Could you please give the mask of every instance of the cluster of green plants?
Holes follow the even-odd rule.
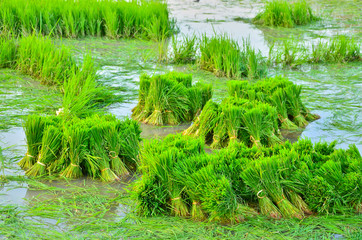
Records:
[[[74,58],[70,52],[69,48],[63,46],[57,47],[49,37],[45,37],[35,34],[29,35],[31,36],[17,38],[12,35],[7,35],[1,38],[0,39],[0,66],[4,68],[6,67],[18,69],[22,72],[35,78],[40,79],[42,84],[49,85],[62,85],[66,79],[68,79],[74,74],[80,71],[83,66],[78,66]]]
[[[231,78],[247,78],[251,79],[263,77],[266,73],[266,66],[263,58],[260,52],[257,52],[250,44],[248,40],[243,40],[243,46],[241,47],[236,41],[225,35],[216,35],[212,37],[207,37],[205,34],[200,41],[200,53],[201,51],[200,64],[201,68],[212,72],[218,76],[225,76]]]
[[[61,113],[59,116],[52,116],[44,117],[37,115],[29,115],[24,125],[28,149],[26,155],[18,164],[26,171],[26,175],[32,177],[57,176],[68,178],[78,178],[82,176],[89,176],[93,178],[99,178],[104,181],[113,181],[129,175],[129,170],[135,170],[136,160],[138,153],[138,144],[140,140],[140,127],[136,121],[126,119],[123,122],[112,115],[100,115],[96,114],[82,119],[75,117],[71,119],[63,118]]]
[[[279,129],[286,129],[291,130],[306,126],[309,121],[318,120],[319,116],[310,113],[300,99],[301,86],[297,86],[287,79],[279,76],[280,77],[269,78],[263,79],[255,83],[250,83],[247,81],[231,81],[228,83],[229,97],[224,99],[221,104],[216,103],[211,100],[207,102],[201,113],[190,127],[184,131],[185,135],[200,137],[207,143],[211,143],[211,148],[220,148],[225,147],[233,141],[241,141],[248,146],[272,146],[281,142],[282,138]]]
[[[230,78],[234,78],[238,79],[243,78],[256,79],[265,76],[267,69],[266,63],[260,52],[258,52],[251,46],[249,41],[244,39],[243,42],[243,46],[240,46],[238,42],[225,35],[216,35],[212,37],[208,37],[204,35],[200,38],[184,36],[182,39],[176,37],[172,38],[172,53],[169,59],[174,63],[178,64],[197,63],[200,67],[202,69],[212,72],[217,76],[224,76]],[[160,59],[164,59],[164,56],[160,56]],[[165,50],[162,55],[166,54]],[[200,51],[200,57],[198,54]]]
[[[171,72],[163,75],[159,75],[149,76],[145,74],[140,77],[139,101],[137,105],[133,110],[132,117],[136,120],[155,125],[163,125],[168,124],[173,125],[188,121],[192,121],[195,116],[199,114],[206,103],[212,96],[212,86],[209,84],[204,84],[198,83],[192,87],[192,75],[175,72]]]
[[[304,0],[299,0],[292,3],[288,1],[284,0],[273,0],[266,3],[263,11],[258,14],[253,20],[254,23],[267,26],[271,26],[291,28],[297,25],[305,25],[317,20],[319,19],[312,13],[312,10],[308,3]]]
[[[140,169],[142,176],[133,186],[137,203],[137,212],[145,216],[168,215],[190,217],[195,220],[205,220],[232,223],[259,214],[276,219],[285,218],[301,218],[313,214],[326,214],[354,212],[361,212],[362,195],[360,187],[362,179],[361,166],[362,157],[355,145],[351,145],[348,150],[335,149],[335,142],[329,144],[322,142],[313,144],[309,139],[300,140],[293,144],[288,142],[270,147],[255,146],[251,148],[241,142],[235,141],[229,147],[214,154],[205,154],[203,140],[180,135],[167,136],[163,141],[159,140],[151,140],[146,142],[140,156]]]
[[[362,61],[361,48],[361,44],[354,39],[343,35],[340,35],[328,40],[322,39],[317,42],[312,44],[312,46],[300,43],[294,40],[286,40],[282,42],[281,46],[275,49],[274,43],[270,48],[269,61],[276,64],[280,64],[284,66],[296,66],[305,63],[337,63],[358,62]]]
[[[158,1],[120,1],[106,0],[102,1],[92,0],[81,0],[77,1],[55,0],[50,1],[42,0],[5,0],[0,2],[0,31],[9,31],[18,35],[26,35],[34,33],[59,37],[66,37],[105,36],[111,38],[135,37],[149,39],[160,39],[169,36],[172,31],[174,23],[169,17],[169,13],[166,4]]]

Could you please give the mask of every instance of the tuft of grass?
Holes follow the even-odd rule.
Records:
[[[106,0],[102,1],[92,0],[69,1],[63,0],[54,0],[50,1],[42,0],[5,0],[0,3],[0,24],[4,30],[10,31],[18,35],[28,35],[34,33],[59,37],[68,37],[72,38],[90,36],[98,37],[103,36],[116,39],[125,37],[129,39],[133,37],[158,40],[171,34],[174,24],[170,18],[166,3],[155,1],[120,1]]]
[[[200,39],[200,49],[201,55],[200,62],[201,68],[212,72],[218,76],[225,76],[229,78],[244,78],[246,77],[251,79],[255,78],[259,78],[265,75],[266,71],[266,67],[261,53],[252,48],[249,40],[243,40],[243,46],[241,47],[237,42],[226,35],[216,35],[210,38],[205,35]]]
[[[317,20],[318,18],[312,14],[312,10],[308,3],[304,0],[300,0],[293,3],[291,3],[285,0],[273,0],[265,3],[265,9],[254,18],[253,21],[254,23],[267,26],[271,26],[291,28],[297,25],[305,25]]]
[[[197,48],[196,43],[196,36],[190,37],[184,36],[182,40],[178,41],[180,40],[178,38],[173,36],[172,39],[172,44],[173,54],[172,59],[174,63],[182,64],[193,63],[195,62],[196,58],[196,52]]]
[[[361,48],[361,44],[354,39],[343,35],[340,35],[327,40],[321,39],[310,47],[306,44],[300,43],[294,40],[284,40],[280,46],[276,48],[274,44],[270,46],[269,55],[269,62],[270,62],[284,66],[297,66],[306,63],[310,63],[314,64],[319,63],[337,63],[358,62],[362,61]]]

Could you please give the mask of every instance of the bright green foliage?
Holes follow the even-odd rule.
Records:
[[[195,62],[196,58],[196,49],[197,51],[196,44],[196,40],[197,40],[196,36],[190,37],[185,36],[179,43],[178,38],[177,38],[173,36],[172,39],[172,48],[173,52],[172,61],[175,63],[184,64],[191,63]]]
[[[266,67],[260,52],[256,52],[256,50],[252,48],[249,41],[244,40],[242,48],[238,43],[226,35],[214,36],[210,38],[204,35],[200,41],[200,49],[201,55],[200,62],[201,68],[212,72],[218,76],[225,76],[229,78],[244,78],[246,77],[250,79],[259,78],[265,75],[266,71]]]
[[[139,101],[138,105],[133,110],[132,117],[136,120],[155,125],[164,125],[168,124],[173,125],[192,120],[195,116],[199,114],[201,110],[206,103],[212,96],[212,90],[211,85],[206,85],[199,83],[192,87],[192,76],[190,75],[175,72],[171,72],[163,75],[157,75],[150,77],[146,75],[142,75],[140,80]]]
[[[9,37],[1,37],[0,35],[0,68],[9,68],[14,67],[14,66],[16,62],[17,49],[16,40],[13,38]]]
[[[301,0],[291,3],[285,0],[273,0],[265,3],[265,9],[260,13],[253,19],[254,23],[267,26],[287,27],[288,28],[294,27],[296,25],[305,25],[318,19],[318,18],[314,16],[310,7],[305,0]]]
[[[253,84],[246,81],[229,81],[228,86],[229,98],[227,98],[220,104],[209,101],[205,106],[199,117],[195,121],[183,134],[188,135],[199,136],[205,139],[205,143],[211,143],[211,148],[220,148],[225,147],[233,141],[241,141],[248,146],[259,146],[263,145],[270,146],[277,144],[281,141],[281,136],[278,129],[296,129],[299,127],[304,127],[308,124],[307,120],[311,121],[319,118],[319,116],[311,114],[303,104],[300,97],[301,87],[294,84],[287,79],[279,76],[279,77],[263,79]]]
[[[194,220],[206,220],[227,223],[237,222],[244,217],[251,217],[255,214],[249,207],[254,206],[262,215],[272,218],[302,218],[313,213],[318,214],[324,214],[343,213],[360,211],[362,194],[360,189],[361,179],[361,168],[349,167],[361,162],[357,154],[350,154],[356,150],[352,145],[348,150],[338,150],[334,148],[335,144],[320,143],[312,144],[308,138],[292,144],[288,142],[271,147],[257,146],[250,148],[242,142],[233,141],[229,147],[211,155],[205,154],[201,139],[194,139],[185,136],[178,135],[166,137],[163,141],[155,140],[146,142],[144,150],[141,154],[140,171],[142,178],[135,182],[135,196],[137,200],[137,212],[143,216],[170,215],[185,217],[190,217]],[[319,156],[323,156],[323,162]]]
[[[310,47],[309,45],[292,40],[286,40],[282,42],[282,44],[275,49],[275,45],[272,45],[270,49],[269,61],[286,66],[296,66],[305,63],[339,63],[358,62],[362,60],[361,51],[361,44],[354,39],[343,35],[339,35],[330,39],[320,39]]]
[[[110,38],[135,37],[139,37],[149,39],[160,39],[170,35],[174,24],[169,20],[167,5],[164,3],[153,1],[120,1],[106,0],[102,1],[92,0],[69,1],[63,0],[54,0],[50,1],[44,0],[5,0],[0,3],[0,25],[6,30],[19,35],[37,33],[45,35],[52,35],[58,37],[65,37],[106,36]]]
[[[135,121],[129,120],[121,121],[111,115],[105,115],[101,116],[96,114],[89,117],[82,119],[75,117],[68,119],[60,117],[51,117],[29,116],[24,125],[27,139],[28,150],[27,154],[19,164],[22,168],[27,169],[26,175],[34,177],[50,175],[60,176],[68,178],[78,178],[81,176],[89,176],[95,178],[99,178],[104,181],[113,181],[119,179],[119,177],[126,177],[134,168],[138,152],[138,144],[140,140],[140,129],[138,125]]]

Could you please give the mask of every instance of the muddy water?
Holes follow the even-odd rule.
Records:
[[[322,13],[328,14],[326,20],[307,27],[292,29],[277,29],[253,26],[249,20],[256,15],[263,5],[262,1],[237,1],[201,0],[197,3],[190,0],[168,0],[171,14],[177,21],[180,31],[180,35],[206,34],[210,36],[215,33],[225,33],[230,35],[239,42],[244,38],[249,38],[253,46],[258,49],[266,56],[271,41],[293,37],[297,37],[306,42],[315,40],[321,36],[331,37],[342,33],[354,36],[357,40],[361,40],[360,8],[353,7],[356,1],[344,1],[343,7],[346,11],[334,11],[341,7],[339,1],[313,1],[313,5]],[[300,135],[311,138],[315,142],[321,140],[331,141],[338,140],[338,147],[346,148],[350,143],[355,143],[362,153],[362,129],[361,122],[362,116],[361,105],[362,81],[361,77],[362,67],[355,64],[350,65],[304,66],[299,69],[287,69],[271,70],[270,75],[282,74],[287,76],[294,82],[303,86],[303,97],[307,106],[315,113],[320,115],[321,119],[309,124],[303,132],[287,132],[283,134],[294,142]],[[187,67],[160,65],[150,60],[157,50],[157,44],[132,40],[115,41],[102,39],[88,39],[84,40],[63,40],[63,43],[73,47],[74,51],[80,60],[84,51],[90,50],[100,67],[99,73],[101,82],[118,89],[125,101],[109,106],[109,111],[120,118],[130,116],[132,108],[137,104],[137,93],[140,74],[145,73],[152,74],[174,69],[180,69],[187,72],[191,70]],[[2,117],[6,114],[10,114],[15,123],[9,125],[10,129],[0,131],[0,143],[2,148],[11,147],[3,151],[7,160],[6,169],[6,175],[23,175],[22,171],[17,167],[16,163],[26,151],[25,142],[25,136],[21,126],[20,115],[15,111],[20,111],[24,107],[20,105],[12,111],[11,106],[5,111],[1,112]],[[26,199],[31,199],[41,194],[47,199],[47,190],[30,190],[26,182],[16,181],[11,181],[0,186],[0,204],[26,205]],[[213,77],[210,73],[192,69],[195,80],[212,83],[215,89],[215,99],[222,99],[226,94],[226,79]],[[183,125],[172,127],[157,127],[142,125],[142,137],[147,138],[161,137],[173,133],[182,131],[188,125]],[[22,101],[24,95],[9,91],[6,85],[1,85],[0,92],[7,91],[10,98]],[[27,112],[45,107],[39,102],[28,105]],[[122,205],[112,210],[118,215],[123,216],[126,208]],[[16,86],[21,86],[30,80],[16,77],[17,81]],[[60,181],[50,187],[70,187],[65,183]],[[118,184],[113,187],[120,189],[124,184]],[[91,182],[93,184],[99,184],[99,189],[104,186],[100,183]],[[7,118],[0,118],[4,122]]]

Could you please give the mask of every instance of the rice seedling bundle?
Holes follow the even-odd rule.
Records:
[[[232,81],[228,83],[228,91],[229,95],[241,98],[245,98],[251,100],[257,100],[262,102],[266,102],[275,107],[277,111],[279,124],[279,128],[286,129],[295,129],[299,127],[303,127],[308,124],[307,120],[312,121],[318,119],[320,116],[311,113],[303,104],[300,97],[301,91],[301,86],[294,85],[293,83],[286,78],[279,76],[276,77],[264,79],[253,84],[241,81]]]
[[[141,76],[140,82],[139,101],[137,105],[133,110],[132,117],[136,120],[155,125],[173,125],[192,120],[201,110],[206,103],[211,98],[212,92],[211,85],[204,85],[199,83],[192,87],[192,76],[190,75],[173,72],[163,75],[157,75],[150,77],[145,75]]]
[[[6,0],[1,2],[0,7],[0,24],[6,30],[19,35],[23,34],[28,35],[34,33],[39,33],[45,35],[52,35],[58,37],[70,37],[72,38],[90,36],[94,36],[98,37],[105,36],[116,39],[126,37],[128,38],[133,37],[158,40],[169,36],[173,29],[173,21],[169,17],[167,6],[165,3],[150,1],[118,1],[108,0],[104,1],[90,0],[73,1],[59,0],[48,1],[42,0],[33,0],[29,1],[21,0]]]
[[[138,144],[140,140],[140,131],[137,122],[130,120],[121,121],[110,115],[95,115],[82,119],[76,118],[70,119],[65,119],[59,116],[55,117],[43,117],[30,115],[24,126],[26,134],[28,147],[27,155],[20,161],[19,165],[27,170],[26,175],[33,177],[50,175],[61,176],[67,178],[78,178],[82,176],[89,176],[95,178],[99,178],[104,181],[112,181],[117,180],[121,177],[126,177],[136,164],[138,152]]]
[[[52,162],[56,160],[59,155],[60,150],[62,141],[62,133],[60,129],[56,127],[49,125],[44,131],[42,140],[41,144],[41,148],[36,162],[33,166],[26,171],[26,175],[35,177],[36,176],[42,176],[47,175],[47,168]]]
[[[257,15],[253,20],[254,23],[267,26],[285,27],[289,28],[293,27],[297,25],[305,25],[310,23],[318,19],[317,17],[313,15],[311,8],[305,0],[297,1],[293,3],[283,0],[273,0],[266,3],[264,10]]]

